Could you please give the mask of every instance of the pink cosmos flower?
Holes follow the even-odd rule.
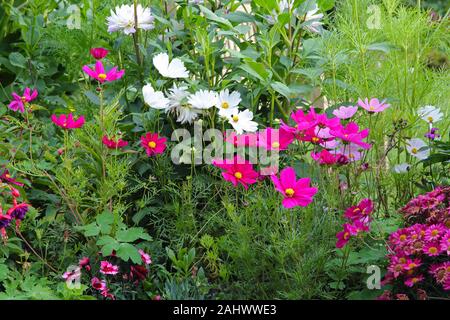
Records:
[[[102,291],[106,290],[106,282],[105,280],[101,280],[96,277],[95,277],[91,279],[91,285],[95,290]]]
[[[85,121],[84,116],[80,116],[76,121],[73,117],[73,113],[69,113],[68,115],[62,114],[58,117],[57,116],[53,114],[51,117],[52,122],[58,126],[66,130],[80,128],[84,125]]]
[[[317,153],[311,152],[311,157],[317,162],[321,165],[333,165],[337,162],[339,155],[334,155],[327,150],[325,149],[324,149],[319,153]]]
[[[345,127],[343,126],[333,129],[330,132],[332,135],[343,140],[344,144],[352,143],[357,145],[365,149],[370,149],[371,145],[361,140],[365,139],[369,133],[369,129],[366,129],[359,131],[359,126],[353,122],[349,122]]]
[[[122,148],[128,145],[128,142],[121,139],[115,139],[114,137],[110,138],[106,135],[102,137],[102,143],[109,149],[117,149]]]
[[[109,275],[114,275],[118,273],[119,271],[119,267],[114,265],[107,261],[101,261],[100,271],[102,274]]]
[[[146,253],[141,249],[138,250],[141,257],[143,263],[147,265],[150,265],[152,262],[150,255],[149,255]]]
[[[165,137],[161,137],[156,133],[152,133],[150,132],[145,134],[145,135],[141,137],[141,146],[145,149],[148,156],[152,156],[163,153],[167,147],[166,144],[167,139]]]
[[[416,275],[418,276],[409,277],[404,281],[405,285],[409,287],[413,287],[415,284],[424,280],[424,276],[422,275]]]
[[[342,106],[337,109],[333,111],[333,115],[340,119],[348,119],[353,117],[358,110],[358,107],[356,106],[352,106],[344,107],[346,106]]]
[[[280,172],[280,176],[279,179],[276,175],[270,176],[275,186],[276,190],[280,192],[284,197],[282,203],[285,208],[292,208],[296,206],[302,206],[304,207],[310,204],[313,200],[314,195],[317,193],[318,189],[310,186],[310,178],[302,178],[297,181],[295,170],[291,167],[287,167]]]
[[[360,98],[358,101],[358,105],[371,113],[377,113],[381,112],[390,107],[390,105],[385,103],[384,99],[381,103],[377,98],[373,98],[369,101],[367,97],[364,101],[364,103]]]
[[[344,215],[347,218],[352,220],[353,221],[359,221],[365,225],[368,225],[370,221],[370,215],[373,211],[373,203],[370,199],[366,198],[362,200],[361,200],[359,204],[356,206],[349,207],[345,212]]]
[[[294,138],[294,134],[291,132],[282,128],[278,129],[268,128],[259,133],[258,138],[258,145],[265,148],[267,150],[276,150],[274,151],[282,150],[286,150],[291,143],[293,142]]]
[[[423,249],[423,252],[429,256],[431,257],[435,256],[439,256],[441,249],[440,251],[440,246],[438,242],[428,242],[430,243],[426,243]]]
[[[95,69],[94,70],[90,69],[87,65],[83,66],[82,70],[91,77],[96,79],[101,83],[114,81],[119,79],[123,76],[125,71],[123,70],[118,71],[116,66],[112,68],[112,69],[107,72],[105,70],[103,64],[100,60],[97,60],[95,65]]]
[[[248,185],[256,183],[258,180],[259,174],[254,170],[253,166],[249,161],[241,159],[238,155],[233,158],[235,159],[222,161],[220,160],[213,160],[212,164],[217,167],[223,169],[222,175],[225,180],[231,182],[235,187],[239,184],[243,185],[245,189],[248,189]]]
[[[353,236],[354,236],[358,234],[358,230],[355,226],[351,224],[345,223],[343,226],[343,231],[340,232],[336,234],[337,241],[336,243],[336,247],[340,249],[341,248],[345,246],[349,241],[352,235]]]
[[[233,129],[233,132],[229,134],[229,135],[225,137],[225,141],[232,144],[236,147],[256,147],[258,144],[258,135],[254,133],[247,133],[238,135]]]
[[[27,87],[25,90],[23,95],[21,96],[16,93],[12,93],[14,100],[10,102],[9,106],[8,106],[11,110],[16,111],[23,113],[25,112],[25,104],[30,102],[35,99],[38,95],[38,93],[36,89],[34,89],[31,93],[31,89]]]
[[[106,49],[101,47],[97,48],[94,48],[90,49],[90,53],[96,60],[100,60],[107,56],[107,54],[110,52]]]

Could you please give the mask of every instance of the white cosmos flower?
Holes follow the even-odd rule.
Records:
[[[176,112],[178,116],[177,121],[181,123],[182,124],[187,123],[191,124],[194,120],[198,118],[198,116],[202,111],[198,109],[193,108],[190,104],[183,104],[176,108]]]
[[[417,138],[414,138],[407,141],[407,146],[406,146],[408,153],[417,158],[420,160],[424,160],[424,159],[428,158],[430,152],[428,147],[426,143],[422,140]]]
[[[183,85],[179,87],[174,83],[172,88],[169,91],[168,98],[170,101],[169,108],[168,112],[179,107],[187,102],[187,97],[189,96],[189,92],[187,92],[187,87]]]
[[[115,12],[111,9],[111,15],[107,18],[108,28],[108,32],[113,33],[111,32],[122,31],[127,35],[132,34],[136,32],[134,9],[134,5],[123,5],[115,7]],[[144,8],[140,5],[137,5],[137,18],[138,24],[137,28],[145,30],[149,30],[154,28],[154,17],[152,16],[150,8]]]
[[[240,93],[236,91],[230,94],[229,90],[225,89],[220,92],[217,99],[217,103],[216,106],[219,110],[219,115],[223,117],[227,117],[231,115],[237,111],[238,106],[241,101]]]
[[[319,33],[322,31],[322,27],[323,23],[321,21],[324,15],[322,13],[318,13],[319,9],[316,3],[315,3],[311,10],[307,11],[304,22],[307,24],[303,27],[313,33]]]
[[[409,171],[411,166],[407,163],[403,163],[401,164],[396,165],[393,167],[393,171],[398,174],[405,173]]]
[[[204,90],[200,90],[195,93],[196,94],[191,94],[188,98],[188,102],[193,108],[200,109],[208,109],[216,105],[217,101],[217,93],[213,91]]]
[[[155,91],[151,84],[148,84],[144,86],[142,90],[144,98],[145,103],[148,104],[151,108],[160,109],[167,109],[169,105],[170,101],[169,99],[165,97],[163,92],[159,91]]]
[[[443,118],[443,114],[440,110],[440,109],[435,107],[431,105],[427,105],[418,109],[418,114],[421,119],[429,123],[430,124],[435,123],[439,121]]]
[[[167,53],[160,53],[153,58],[153,63],[155,67],[159,72],[163,76],[167,78],[173,78],[171,79],[182,78],[187,78],[189,75],[185,67],[183,62],[179,59],[175,57],[169,64],[169,57]]]
[[[241,112],[237,110],[236,109],[237,112],[232,114],[228,118],[229,123],[232,125],[237,134],[241,134],[245,132],[253,132],[257,131],[258,127],[258,124],[254,121],[252,121],[253,117],[253,113],[249,110],[245,110]]]

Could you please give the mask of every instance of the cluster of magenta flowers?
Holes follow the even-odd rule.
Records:
[[[23,184],[17,181],[10,175],[8,170],[4,170],[0,177],[0,185],[5,186],[10,192],[11,200],[11,204],[4,214],[3,210],[3,206],[0,202],[0,234],[4,241],[8,240],[7,239],[7,234],[6,229],[14,219],[16,226],[16,231],[19,231],[21,222],[25,217],[29,210],[30,205],[23,201],[17,201],[21,196],[20,192],[13,185],[19,186],[23,186]]]
[[[412,225],[398,230],[391,234],[389,238],[389,262],[388,271],[383,282],[387,284],[396,284],[401,287],[420,289],[421,294],[427,294],[424,289],[431,286],[431,282],[435,282],[445,291],[450,291],[450,203],[450,187],[439,187],[432,191],[413,199],[400,211]],[[390,291],[383,293],[382,300],[393,296]]]
[[[73,269],[72,271],[65,272],[61,277],[67,281],[71,281],[82,278],[83,269],[89,277],[91,288],[105,298],[113,300],[117,299],[111,291],[110,284],[118,277],[124,281],[128,281],[136,285],[140,282],[146,279],[149,271],[149,267],[152,262],[150,255],[146,253],[141,249],[138,250],[141,257],[142,263],[129,266],[129,272],[121,272],[120,267],[106,260],[101,260],[98,270],[99,275],[93,275],[93,268],[91,265],[91,261],[89,257],[84,257],[79,260],[78,267]],[[115,258],[115,254],[114,250],[110,257]]]
[[[323,113],[318,113],[312,106],[308,113],[301,110],[292,113],[291,118],[295,125],[282,123],[279,129],[271,128],[270,127],[258,132],[238,135],[234,133],[225,137],[225,141],[230,143],[237,147],[263,148],[268,151],[284,151],[295,141],[312,144],[314,149],[311,153],[312,159],[321,165],[344,165],[362,159],[363,150],[371,149],[371,145],[365,141],[369,134],[369,129],[360,130],[358,124],[349,120],[358,112],[358,106],[343,106],[333,111],[334,117],[329,117]],[[311,187],[309,178],[304,178],[297,180],[294,169],[289,167],[282,170],[279,177],[275,175],[276,172],[271,173],[271,168],[263,168],[258,172],[250,162],[236,156],[232,159],[218,160],[212,163],[223,170],[222,174],[224,178],[235,186],[242,184],[246,190],[249,185],[259,182],[263,174],[270,174],[276,190],[283,195],[283,206],[288,209],[297,206],[306,206],[312,202],[312,198],[317,192],[317,188]],[[384,111],[390,105],[373,97],[373,99],[358,100],[358,105],[372,114]],[[351,235],[358,233],[363,226],[358,225],[357,229],[348,230]]]
[[[337,248],[342,248],[350,241],[351,237],[357,236],[361,233],[370,231],[371,215],[374,209],[372,200],[367,198],[360,201],[358,205],[347,208],[343,216],[350,222],[343,224],[343,230],[339,232],[336,236],[337,240],[336,245]]]

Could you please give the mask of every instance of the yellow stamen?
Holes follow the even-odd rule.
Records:
[[[25,103],[27,102],[27,98],[24,96],[22,96],[21,99],[22,102]]]
[[[9,179],[12,177],[8,174],[5,174],[5,176],[8,180]]]
[[[223,102],[222,104],[222,108],[224,109],[228,109],[229,108],[229,104],[227,102]]]
[[[154,141],[150,141],[148,144],[149,147],[151,148],[155,148],[156,147],[156,143]]]
[[[287,188],[285,191],[286,196],[291,197],[295,194],[295,191],[291,188]]]
[[[412,148],[411,151],[414,155],[415,154],[418,152],[418,149],[416,148]]]
[[[429,253],[434,254],[438,252],[438,249],[435,247],[430,247],[428,251]]]
[[[349,232],[345,232],[343,236],[344,240],[347,240],[348,239],[350,235]]]
[[[272,144],[272,148],[279,148],[280,147],[280,143],[278,142],[273,142]]]
[[[102,73],[98,75],[98,78],[102,80],[105,80],[107,77],[107,75],[103,73]]]
[[[242,173],[240,172],[235,172],[234,176],[236,177],[234,178],[241,179],[242,177]]]
[[[239,120],[239,119],[238,115],[234,115],[233,114],[232,119],[234,122],[238,122]]]
[[[407,239],[406,235],[401,235],[399,238],[400,241],[405,241]]]
[[[312,140],[313,143],[317,143],[320,139],[317,137],[313,137]]]
[[[374,111],[375,109],[375,107],[374,106],[370,106],[369,109],[370,111]]]
[[[433,117],[430,116],[426,119],[428,119],[428,122],[432,123],[433,121]]]

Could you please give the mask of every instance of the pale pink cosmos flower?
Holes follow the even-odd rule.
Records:
[[[296,206],[308,206],[313,200],[314,195],[317,193],[318,189],[310,186],[310,178],[302,178],[297,181],[295,170],[291,167],[287,167],[280,172],[280,176],[279,178],[275,175],[271,176],[272,182],[274,183],[276,190],[280,192],[284,197],[282,203],[285,208],[292,208]]]
[[[100,271],[102,274],[109,275],[116,275],[119,271],[119,267],[114,265],[107,261],[101,261]]]
[[[358,105],[371,113],[377,113],[381,112],[390,107],[390,104],[385,103],[386,101],[384,100],[380,102],[377,98],[372,98],[369,102],[368,98],[365,98],[364,102],[360,99],[358,99]]]
[[[333,115],[340,119],[348,119],[353,117],[358,110],[358,106],[352,106],[344,107],[346,106],[341,106],[341,107],[333,111]]]
[[[120,79],[124,74],[124,70],[117,71],[117,67],[113,67],[112,69],[107,72],[105,70],[103,64],[100,60],[97,60],[95,66],[94,70],[93,70],[87,66],[88,65],[83,66],[82,70],[91,77],[98,80],[100,83],[109,82]]]
[[[35,99],[38,95],[38,93],[36,89],[34,89],[32,93],[30,88],[26,88],[23,95],[21,96],[14,92],[12,95],[14,99],[8,106],[11,110],[16,111],[23,113],[25,112],[25,104],[30,102]]]
[[[278,129],[274,129],[269,127],[258,134],[258,146],[263,147],[267,150],[273,150],[277,151],[282,150],[286,150],[293,141],[295,137],[293,133],[282,128]]]
[[[335,151],[339,154],[346,156],[349,162],[359,161],[362,157],[362,152],[360,151],[361,149],[358,145],[352,144],[348,144],[346,145],[342,145]]]

